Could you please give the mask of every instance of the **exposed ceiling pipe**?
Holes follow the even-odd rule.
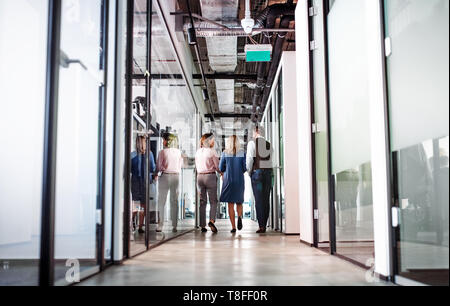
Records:
[[[194,23],[197,37],[212,37],[229,36],[242,37],[248,37],[248,34],[243,29],[240,23],[237,21],[221,23],[220,26],[207,21],[200,21]],[[272,33],[281,32],[281,29],[274,29],[273,27],[267,28],[254,27],[253,32],[249,35],[254,36],[263,33]],[[184,32],[187,33],[192,26],[190,23],[184,25]],[[287,29],[288,32],[294,32],[296,29]]]
[[[190,15],[195,18],[207,23],[209,23],[225,30],[229,30],[230,28],[223,24],[209,19],[197,14],[193,13]],[[189,13],[185,13],[181,12],[182,13],[171,13],[171,15],[180,15],[186,17],[190,17]],[[197,25],[197,23],[193,23],[195,24],[195,28],[197,29],[202,26]],[[187,24],[188,27],[191,24]],[[187,30],[185,25],[185,31]]]
[[[210,111],[212,115],[212,121],[215,121],[214,115],[214,112],[211,101],[209,97],[208,91],[207,82],[204,69],[202,59],[201,61],[200,51],[196,39],[194,39],[195,43],[196,44],[193,44],[198,62],[199,62],[200,69],[204,85],[203,95],[204,95],[205,102],[208,101],[209,103]],[[195,25],[190,5],[190,1],[186,0],[188,10],[192,28],[195,34]]]
[[[272,61],[269,70],[266,84],[260,105],[262,111],[264,111],[271,91],[281,58],[284,44],[286,37],[287,31],[277,36],[274,46],[274,50]],[[281,19],[280,28],[284,29],[289,27],[291,21],[295,20],[293,16],[285,16]]]
[[[261,12],[255,20],[255,27],[274,28],[277,19],[283,16],[289,16],[292,20],[295,15],[295,5],[290,1],[289,1],[285,4],[275,4],[268,7]],[[265,75],[267,68],[267,62],[262,62],[258,65],[257,88],[254,90],[253,99],[252,121],[256,122],[261,109],[261,97],[266,84],[265,79]],[[278,38],[274,45],[274,51],[272,59],[271,70],[275,60],[277,62],[275,66],[277,67],[279,62],[279,53],[281,57],[281,51],[283,44],[278,43]],[[270,43],[270,37],[265,35],[263,39],[263,44],[267,44]],[[279,31],[283,31],[280,36],[286,36],[286,29],[283,29],[281,24]],[[289,24],[284,27],[288,28]]]

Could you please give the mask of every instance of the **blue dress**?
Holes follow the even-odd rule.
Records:
[[[246,171],[246,156],[244,152],[239,153],[235,156],[224,153],[222,154],[219,166],[219,170],[224,173],[223,185],[221,194],[220,201],[226,203],[234,203],[241,204],[244,202],[245,182],[244,175]]]

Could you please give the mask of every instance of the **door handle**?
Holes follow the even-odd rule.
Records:
[[[392,207],[392,227],[394,228],[398,228],[400,224],[400,208],[396,207]]]
[[[65,68],[70,68],[68,67],[72,64],[79,64],[83,69],[87,71],[88,69],[87,67],[81,60],[77,59],[70,59],[68,55],[63,51],[61,49],[60,54],[60,65]]]

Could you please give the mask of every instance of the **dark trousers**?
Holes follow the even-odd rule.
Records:
[[[260,169],[262,170],[257,170],[252,173],[252,183],[253,191],[255,199],[255,204],[258,222],[261,229],[267,228],[267,224],[270,212],[270,196],[272,188],[272,176],[273,174],[272,169]]]

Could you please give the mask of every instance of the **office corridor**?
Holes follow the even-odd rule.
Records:
[[[218,222],[219,234],[214,235],[210,232],[203,234],[198,231],[192,232],[173,240],[142,255],[127,261],[122,266],[113,266],[102,273],[81,283],[85,286],[175,286],[179,285],[198,286],[269,286],[273,285],[294,286],[305,285],[310,286],[347,285],[385,285],[384,282],[373,284],[367,282],[365,277],[366,271],[347,262],[318,250],[299,243],[298,236],[287,236],[276,233],[270,233],[260,236],[255,234],[256,224],[250,221],[245,222],[243,231],[234,235],[230,235],[228,221],[223,220]]]

